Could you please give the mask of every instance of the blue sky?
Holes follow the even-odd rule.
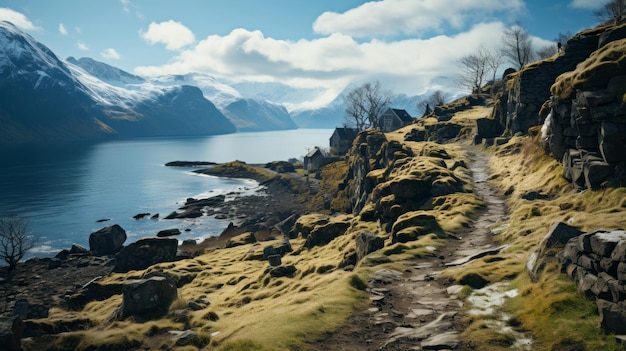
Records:
[[[536,46],[552,45],[559,32],[575,32],[598,24],[591,12],[608,0],[381,0],[377,1],[337,0],[104,0],[95,1],[74,0],[0,0],[0,19],[9,20],[49,47],[60,57],[90,57],[140,75],[179,74],[191,72],[203,72],[222,79],[271,82],[278,81],[295,86],[326,89],[331,96],[352,82],[380,80],[383,86],[397,93],[417,94],[438,83],[441,77],[453,76],[459,58],[475,51],[479,45],[493,46],[497,44],[504,29],[518,22],[532,34]]]

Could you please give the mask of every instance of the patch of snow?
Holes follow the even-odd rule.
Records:
[[[516,297],[519,293],[517,289],[508,289],[510,284],[506,282],[499,282],[474,291],[466,300],[470,304],[471,308],[466,313],[471,316],[492,317],[483,319],[484,322],[487,327],[501,334],[509,336],[515,340],[511,348],[518,350],[532,350],[533,341],[529,336],[516,330],[507,323],[510,319],[509,315],[499,310],[508,299]]]

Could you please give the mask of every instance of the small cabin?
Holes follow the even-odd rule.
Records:
[[[339,155],[345,155],[352,145],[352,144],[358,133],[358,129],[348,128],[336,128],[330,138],[330,147],[334,154]]]
[[[315,147],[305,155],[304,160],[304,169],[310,172],[315,171],[325,164],[325,158],[321,150],[317,147]]]
[[[408,113],[406,110],[389,108],[382,114],[379,120],[379,126],[383,132],[390,132],[411,124],[415,120]]]

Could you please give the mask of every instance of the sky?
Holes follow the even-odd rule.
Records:
[[[459,59],[476,51],[480,45],[489,47],[497,45],[505,28],[519,23],[532,35],[534,46],[554,45],[559,33],[574,33],[598,24],[592,13],[609,0],[380,0],[376,1],[338,0],[87,0],[0,0],[0,20],[8,20],[50,48],[60,57],[90,57],[135,74],[146,76],[200,72],[231,81],[281,82],[295,87],[321,89],[331,98],[349,85],[379,80],[384,88],[398,94],[416,95],[450,82],[444,78],[456,76]]]

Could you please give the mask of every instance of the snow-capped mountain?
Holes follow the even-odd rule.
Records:
[[[86,57],[78,59],[78,60],[73,57],[68,57],[66,61],[81,68],[91,75],[111,85],[121,87],[125,87],[130,84],[141,84],[147,82],[144,78],[134,75],[122,70],[101,62]]]
[[[167,75],[150,78],[148,83],[160,86],[175,86],[183,84],[196,86],[202,90],[204,97],[214,103],[236,127],[238,131],[257,131],[294,129],[298,127],[292,119],[286,108],[281,104],[273,103],[258,96],[254,97],[240,91],[235,87],[219,81],[210,75],[199,73],[189,73],[182,75]]]
[[[89,74],[82,68],[60,59],[48,48],[10,23],[2,21],[0,25],[0,73],[3,78],[0,82],[0,143],[48,141],[88,140],[111,138],[162,135],[202,135],[230,133],[235,131],[235,127],[212,103],[204,98],[199,88],[189,86],[167,87],[146,86],[140,89],[132,90],[109,84]]]

